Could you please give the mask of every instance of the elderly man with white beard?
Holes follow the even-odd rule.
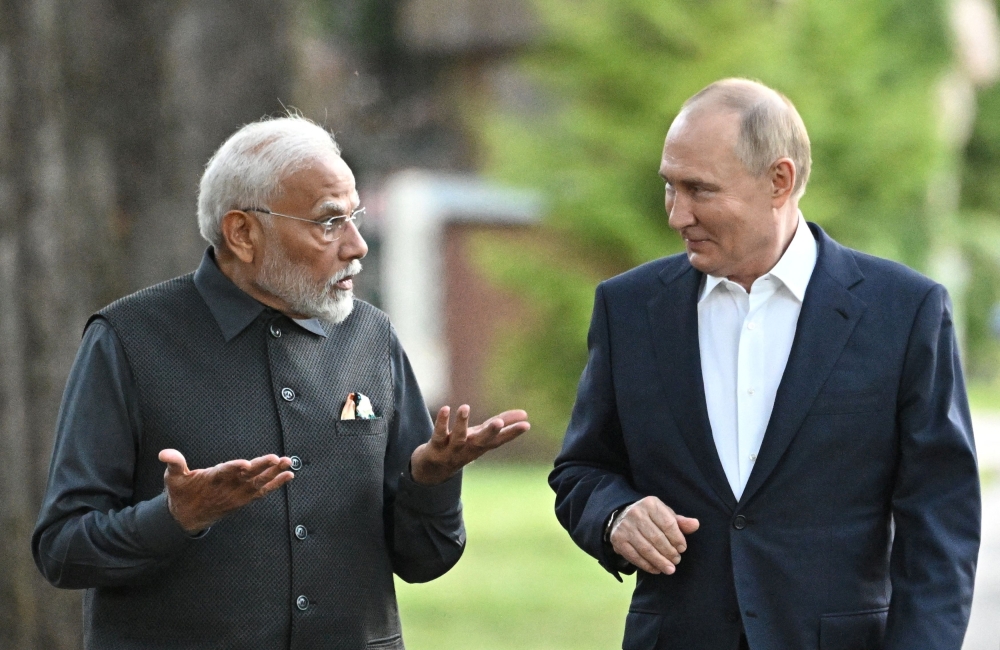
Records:
[[[330,133],[295,115],[246,125],[229,138],[212,157],[202,178],[198,210],[199,230],[211,245],[196,272],[143,290],[105,307],[90,319],[64,394],[45,500],[31,543],[39,570],[54,586],[84,590],[85,648],[403,648],[392,575],[416,583],[441,576],[459,560],[465,545],[460,499],[462,466],[529,429],[524,411],[510,410],[471,427],[469,406],[459,406],[453,425],[449,407],[441,408],[432,424],[408,361],[385,314],[352,295],[352,281],[368,248],[356,225],[363,213],[352,174]]]

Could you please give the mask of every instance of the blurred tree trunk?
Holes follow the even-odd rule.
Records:
[[[0,649],[80,647],[80,593],[54,590],[41,579],[30,556],[29,539],[44,491],[55,420],[63,386],[88,315],[104,304],[139,287],[194,269],[205,244],[199,239],[195,218],[196,187],[205,162],[221,141],[239,125],[279,111],[292,85],[293,0],[225,0],[199,4],[174,0],[0,0],[0,460]]]

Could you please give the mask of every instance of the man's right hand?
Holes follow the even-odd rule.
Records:
[[[688,546],[685,536],[697,531],[700,525],[699,520],[678,515],[656,497],[649,496],[631,505],[620,514],[611,531],[610,540],[615,552],[643,571],[653,574],[673,574]]]
[[[185,531],[193,533],[206,529],[227,514],[234,511],[267,494],[290,481],[295,476],[290,470],[291,459],[272,454],[249,460],[233,460],[205,469],[189,470],[185,458],[178,450],[164,449],[159,454],[159,460],[167,464],[164,479],[167,494],[169,511]]]

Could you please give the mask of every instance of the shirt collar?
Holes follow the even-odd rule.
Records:
[[[816,242],[800,211],[795,234],[788,247],[776,265],[771,269],[770,274],[780,280],[799,302],[803,301],[817,258],[817,249]]]
[[[266,310],[277,312],[261,303],[242,290],[220,270],[215,259],[213,248],[209,247],[206,251],[199,266],[194,275],[194,283],[220,328],[227,343],[239,334]],[[304,329],[314,334],[325,337],[327,333],[318,319],[291,319]]]
[[[792,240],[782,256],[774,267],[768,273],[782,282],[797,299],[802,302],[817,259],[817,249],[816,242],[800,211],[796,230]],[[727,279],[706,274],[698,301],[700,303],[720,284]]]
[[[723,282],[726,278],[722,277],[718,277],[706,274],[703,282],[703,286],[698,301],[700,303],[708,297],[717,286]]]

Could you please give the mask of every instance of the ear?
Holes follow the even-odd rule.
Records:
[[[794,162],[788,158],[781,158],[772,165],[770,172],[772,203],[773,208],[779,208],[783,206],[792,195],[797,176],[797,172]]]
[[[222,237],[228,250],[246,265],[252,263],[256,257],[258,243],[262,240],[259,222],[247,213],[239,210],[231,210],[223,216],[221,224]]]

